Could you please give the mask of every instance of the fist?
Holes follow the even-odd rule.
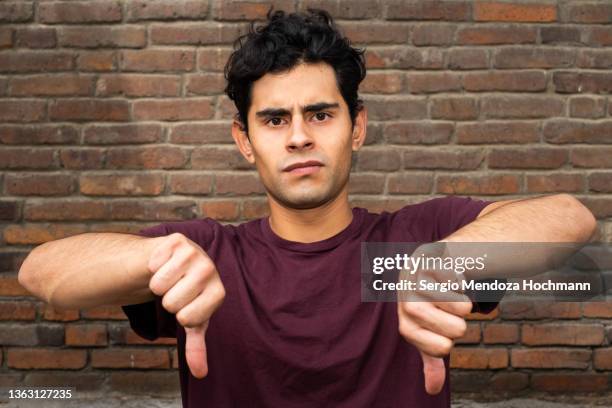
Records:
[[[208,369],[205,339],[205,335],[209,320],[213,313],[222,303],[225,297],[225,290],[215,266],[213,262],[201,247],[180,233],[174,233],[165,237],[153,238],[159,241],[152,251],[147,265],[152,275],[149,284],[149,289],[155,294],[162,297],[162,306],[169,312],[175,315],[178,323],[185,328],[186,336],[185,352],[188,365],[193,376],[200,379],[207,375]]]

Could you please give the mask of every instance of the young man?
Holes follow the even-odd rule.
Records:
[[[80,308],[103,304],[121,304],[135,332],[146,338],[177,337],[183,406],[348,407],[449,407],[448,355],[455,339],[466,332],[465,315],[472,311],[490,312],[496,305],[469,302],[367,303],[360,300],[360,244],[369,241],[407,242],[464,241],[551,242],[588,240],[596,226],[592,214],[574,198],[564,195],[494,202],[452,196],[437,198],[378,215],[349,205],[347,188],[353,152],[360,149],[366,137],[367,113],[356,93],[365,73],[362,51],[354,49],[338,32],[329,15],[319,10],[303,14],[270,13],[268,23],[240,39],[226,67],[227,90],[239,110],[231,134],[244,158],[255,165],[267,193],[271,216],[234,226],[223,225],[210,218],[161,224],[141,231],[141,236],[105,233],[79,235],[41,245],[28,256],[18,278],[27,289],[59,308]]]

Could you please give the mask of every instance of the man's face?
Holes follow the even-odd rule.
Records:
[[[362,145],[365,132],[360,133],[365,126],[365,111],[360,114],[353,130],[348,108],[338,89],[334,71],[327,63],[300,64],[289,71],[278,73],[269,73],[253,83],[251,102],[248,114],[249,143],[243,133],[240,137],[243,143],[238,143],[244,156],[257,167],[261,179],[269,195],[285,207],[303,209],[318,207],[337,197],[347,186],[351,164],[351,153]],[[291,166],[303,164],[311,161],[310,166],[292,169]]]

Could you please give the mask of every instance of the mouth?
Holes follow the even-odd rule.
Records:
[[[307,161],[305,162],[295,163],[286,167],[283,171],[291,174],[302,175],[308,174],[312,174],[318,171],[324,165],[318,161]]]

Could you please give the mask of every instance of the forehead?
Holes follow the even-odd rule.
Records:
[[[272,107],[285,107],[302,106],[319,102],[323,100],[329,102],[334,101],[342,104],[343,100],[337,86],[335,73],[332,67],[324,62],[314,64],[299,64],[288,71],[277,73],[268,73],[253,83],[250,111],[257,111],[261,109]]]

